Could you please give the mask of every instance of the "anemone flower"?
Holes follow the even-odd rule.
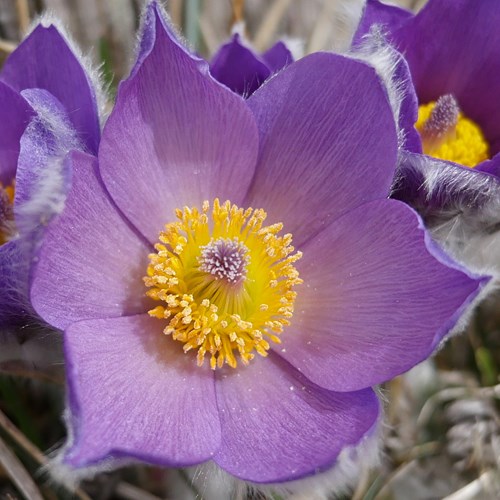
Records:
[[[260,56],[255,53],[251,48],[243,44],[240,35],[235,33],[229,42],[221,46],[210,62],[210,72],[214,78],[228,87],[235,92],[245,97],[249,97],[266,80],[273,74],[281,70],[293,61],[293,57],[290,51],[282,41],[278,42]]]
[[[382,410],[373,387],[403,372],[429,356],[486,282],[459,270],[429,241],[416,214],[403,203],[387,199],[397,160],[397,133],[386,89],[373,68],[355,59],[319,52],[289,65],[245,100],[212,78],[205,62],[189,53],[175,37],[155,1],[146,9],[139,55],[130,77],[120,85],[115,106],[104,128],[98,158],[77,151],[68,157],[74,175],[64,212],[48,228],[33,276],[31,296],[35,309],[50,324],[63,330],[69,395],[69,439],[60,459],[65,469],[100,469],[135,459],[176,468],[210,461],[234,477],[256,483],[278,483],[304,478],[335,466],[342,451],[359,445],[374,435]]]
[[[430,0],[416,16],[404,9],[383,4],[377,0],[367,0],[355,38],[355,44],[374,24],[382,25],[387,38],[404,56],[408,64],[420,106],[416,126],[421,136],[421,143],[414,150],[422,147],[426,154],[500,176],[500,70],[500,4],[495,0]]]
[[[46,22],[38,25],[7,59],[0,73],[0,324],[2,349],[1,362],[11,355],[7,345],[21,340],[12,332],[33,322],[33,312],[29,302],[28,279],[33,251],[43,232],[43,228],[54,214],[60,211],[69,180],[68,173],[63,170],[61,160],[70,149],[78,149],[96,154],[100,135],[96,93],[80,57],[52,24]]]

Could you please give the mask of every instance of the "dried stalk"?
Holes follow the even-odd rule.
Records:
[[[489,471],[484,473],[477,479],[468,484],[464,487],[450,495],[446,496],[443,500],[473,500],[479,498],[487,498],[482,495],[496,494],[500,494],[498,481],[499,481],[498,475],[493,471]]]
[[[311,36],[310,37],[307,46],[306,53],[312,53],[324,49],[331,35],[332,27],[332,15],[336,7],[337,0],[324,0],[321,14],[318,17]]]
[[[292,0],[275,0],[275,1],[263,17],[264,20],[257,32],[253,44],[258,51],[263,51],[269,46],[272,40],[273,36],[275,36],[278,26],[290,4]]]
[[[8,418],[0,409],[0,428],[4,430],[12,439],[16,443],[25,451],[26,451],[37,464],[41,466],[47,466],[48,461],[44,454],[32,443],[25,436]],[[74,491],[74,495],[80,500],[92,500],[81,488]],[[29,500],[39,498],[43,500],[43,497],[27,497]]]
[[[16,0],[16,7],[19,25],[20,33],[24,36],[29,28],[30,22],[29,6],[27,0]]]
[[[232,3],[232,18],[231,23],[234,24],[244,22],[244,0],[232,0],[231,5]]]
[[[44,500],[39,490],[30,475],[16,456],[5,443],[0,436],[0,462],[3,467],[19,491],[28,500]]]
[[[8,54],[9,54],[14,51],[17,46],[15,43],[11,42],[6,40],[0,39],[0,51],[2,51]]]
[[[173,23],[177,28],[181,29],[182,25],[182,14],[183,0],[170,0],[167,5],[170,16]]]

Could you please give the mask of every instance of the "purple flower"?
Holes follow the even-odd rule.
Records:
[[[33,250],[50,218],[61,209],[70,175],[62,165],[63,156],[71,149],[79,149],[96,154],[100,136],[100,132],[95,91],[88,75],[77,56],[53,24],[37,26],[32,32],[7,59],[0,73],[0,324],[2,330],[31,323],[32,310],[28,298],[28,278]]]
[[[242,96],[248,97],[260,87],[265,80],[294,61],[292,54],[283,42],[278,42],[259,57],[251,48],[244,45],[239,34],[234,34],[231,40],[220,47],[210,63],[210,72],[214,78]]]
[[[367,0],[363,15],[355,37],[355,44],[375,24],[381,25],[389,40],[404,56],[408,64],[420,106],[417,127],[421,136],[424,152],[432,156],[500,175],[500,58],[500,5],[494,0],[430,0],[417,15],[396,7],[386,5],[376,0]],[[410,150],[420,152],[421,144],[415,144]]]
[[[98,158],[77,151],[70,156],[74,179],[63,214],[48,228],[33,277],[32,298],[36,310],[48,322],[63,331],[69,391],[69,441],[61,459],[69,468],[83,468],[135,459],[178,468],[211,460],[234,477],[258,483],[274,483],[301,478],[331,468],[345,448],[356,446],[374,434],[382,409],[372,387],[412,367],[431,353],[485,283],[448,264],[448,259],[432,245],[414,212],[401,202],[387,199],[397,160],[397,133],[385,90],[372,67],[353,59],[326,53],[314,54],[290,65],[262,86],[246,101],[213,79],[205,62],[192,55],[174,38],[155,2],[147,9],[138,60],[129,79],[121,83],[114,109],[103,131]]]
[[[411,152],[425,152],[429,155],[449,161],[443,161],[411,153],[401,155],[397,179],[392,196],[408,203],[423,217],[434,238],[456,258],[477,272],[499,274],[500,266],[497,250],[500,244],[499,222],[500,194],[500,42],[498,31],[500,12],[498,3],[493,1],[476,2],[472,0],[448,1],[430,0],[417,15],[396,7],[386,5],[376,0],[368,0],[354,41],[357,45],[374,24],[380,26],[387,38],[405,56],[399,67],[406,93],[399,122],[406,135],[405,149]],[[411,78],[404,78],[404,74],[409,67]],[[415,134],[415,121],[420,134]],[[463,168],[456,164],[476,168]]]

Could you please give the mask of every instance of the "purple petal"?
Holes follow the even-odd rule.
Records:
[[[479,225],[485,221],[481,210],[487,205],[494,205],[500,197],[500,180],[494,176],[494,171],[500,159],[498,155],[491,160],[484,162],[474,169],[428,156],[404,152],[399,159],[398,174],[390,197],[403,201],[416,210],[426,220],[426,225],[438,223],[447,217],[451,218],[456,215],[470,218],[471,225]],[[494,215],[495,209],[491,206],[487,211]]]
[[[235,34],[230,42],[221,46],[213,58],[210,67],[210,72],[214,78],[241,96],[248,97],[270,76],[271,71],[267,64],[256,55],[253,51],[241,44],[239,35]]]
[[[34,275],[31,294],[33,304],[38,313],[50,324],[63,329],[74,321],[138,313],[147,311],[145,295],[146,289],[141,281],[146,272],[150,249],[130,227],[117,210],[105,191],[97,174],[97,160],[92,156],[75,152],[68,157],[72,171],[72,188],[68,196],[63,214],[47,228]]]
[[[257,151],[257,131],[254,121],[243,100],[210,77],[206,63],[190,55],[173,37],[153,4],[149,9],[147,16],[156,16],[156,22],[147,21],[146,30],[155,30],[155,43],[148,55],[142,54],[142,64],[135,68],[133,76],[121,85],[114,110],[105,128],[99,154],[102,177],[114,201],[138,229],[151,241],[156,241],[159,232],[165,223],[173,220],[175,207],[199,205],[204,201],[217,197],[239,203],[246,192],[254,171]],[[149,39],[152,35],[148,32],[144,36]]]
[[[365,64],[335,54],[317,53],[304,58],[286,68],[258,90],[247,102],[254,113],[260,128],[261,150],[255,178],[245,205],[262,208],[267,211],[272,222],[283,221],[286,232],[291,232],[297,245],[320,230],[341,214],[367,201],[387,197],[395,170],[397,149],[397,140],[393,115],[382,86],[374,70]]]
[[[278,352],[314,382],[331,390],[352,391],[381,383],[407,370],[427,357],[442,338],[453,327],[465,308],[477,294],[484,283],[441,263],[445,260],[432,243],[415,213],[402,203],[392,200],[383,200],[367,204],[351,212],[319,234],[303,248],[304,258],[296,265],[305,283],[298,293],[292,325],[284,332]]]
[[[473,169],[477,171],[482,171],[490,174],[500,178],[500,152],[491,159],[483,162]]]
[[[28,248],[25,241],[19,239],[15,239],[7,242],[0,246],[0,330],[25,326],[29,321],[33,314],[28,298],[28,287],[29,257]]]
[[[0,182],[5,186],[10,185],[14,179],[16,171],[20,145],[20,139],[25,129],[33,115],[33,111],[26,100],[8,86],[0,81],[0,108],[1,112],[0,127]]]
[[[77,57],[54,26],[44,27],[39,24],[8,58],[3,67],[0,78],[18,91],[30,88],[38,88],[47,90],[55,96],[64,106],[82,140],[87,146],[90,152],[97,153],[100,131],[95,92],[89,78]]]
[[[84,321],[71,325],[65,333],[65,345],[72,427],[74,439],[64,458],[65,463],[74,467],[88,466],[107,458],[133,457],[149,462],[172,466],[192,465],[209,459],[219,446],[221,437],[215,395],[213,372],[196,367],[194,357],[184,354],[181,344],[163,335],[163,322],[145,315],[140,316]]]
[[[395,6],[387,5],[376,0],[367,0],[364,7],[361,19],[353,39],[353,44],[358,45],[361,41],[363,36],[369,33],[373,25],[377,25],[382,26],[382,32],[392,32],[409,19],[413,17],[412,12]]]
[[[228,370],[216,379],[217,399],[222,423],[222,445],[213,460],[232,475],[245,480],[260,483],[280,482],[301,478],[327,469],[333,465],[342,449],[359,443],[363,437],[373,429],[379,416],[379,402],[371,389],[352,393],[334,393],[316,386],[277,356],[272,355],[267,358],[254,359],[248,367],[241,367],[236,371]]]
[[[479,2],[472,0],[464,0],[442,1],[430,0],[417,16],[402,25],[391,36],[397,48],[403,52],[408,62],[420,102],[425,103],[436,99],[441,95],[454,94],[465,114],[480,125],[491,145],[494,154],[500,150],[500,101],[497,96],[500,85],[500,14],[497,0],[487,0]]]
[[[275,44],[267,51],[261,56],[273,73],[277,72],[292,63],[294,59],[292,54],[284,42],[280,41]]]
[[[69,179],[70,173],[63,163],[64,158],[70,150],[84,147],[80,143],[66,113],[61,103],[51,94],[47,91],[42,89],[29,89],[22,92],[37,114],[27,127],[21,139],[21,145],[16,176],[16,186],[14,207],[17,227],[20,232],[24,233],[42,226],[46,226],[48,222],[54,214],[61,210],[69,187]]]

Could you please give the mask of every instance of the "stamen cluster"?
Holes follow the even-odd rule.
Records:
[[[177,221],[167,224],[159,237],[160,243],[155,245],[156,252],[149,256],[148,276],[144,278],[148,296],[164,303],[148,312],[151,316],[168,321],[163,332],[184,343],[184,352],[197,349],[197,365],[202,366],[206,354],[210,355],[210,365],[212,369],[228,364],[233,368],[237,366],[236,353],[244,364],[248,364],[256,352],[266,357],[270,346],[269,342],[280,343],[279,336],[292,318],[296,293],[292,288],[302,282],[294,264],[302,255],[291,246],[292,237],[289,233],[279,237],[283,227],[281,223],[263,226],[266,216],[265,210],[249,208],[245,210],[227,201],[221,205],[215,198],[211,212],[209,201],[204,202],[201,210],[186,207],[176,211]]]

